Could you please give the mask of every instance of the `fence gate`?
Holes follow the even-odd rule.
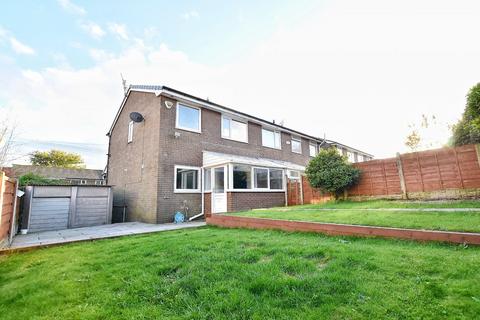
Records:
[[[287,201],[288,206],[291,206],[298,205],[302,204],[302,196],[301,191],[302,193],[301,183],[299,179],[288,179],[287,183],[287,187],[288,203]]]

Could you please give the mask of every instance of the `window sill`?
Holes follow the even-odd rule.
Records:
[[[243,144],[248,144],[248,139],[247,141],[237,140],[222,136],[221,138],[227,140],[236,142],[245,143]]]
[[[225,191],[234,193],[237,192],[242,193],[246,192],[255,193],[263,193],[282,192],[286,192],[286,190],[284,189],[228,189]]]
[[[174,128],[176,129],[188,132],[200,134],[203,132],[201,130],[197,131],[199,130],[193,130],[188,128],[176,127]]]
[[[262,145],[262,147],[269,149],[281,151],[282,150],[280,146],[280,148],[273,147]]]
[[[174,193],[183,194],[198,194],[202,192],[199,190],[174,190]]]

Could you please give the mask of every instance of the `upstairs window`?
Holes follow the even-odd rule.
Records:
[[[248,127],[247,123],[236,120],[226,116],[222,116],[222,138],[230,139],[233,140],[248,143]]]
[[[317,153],[317,148],[316,144],[310,143],[309,147],[309,151],[310,157],[314,157],[316,156],[318,152]]]
[[[291,142],[292,152],[301,154],[302,152],[302,147],[301,140],[300,138],[296,138],[292,137]]]
[[[175,192],[199,192],[200,190],[199,186],[200,174],[200,169],[195,167],[175,166]]]
[[[355,157],[353,152],[347,151],[347,155],[348,159],[349,162],[354,163],[355,161]]]
[[[177,104],[176,121],[176,128],[191,131],[201,133],[201,111],[199,108],[187,106],[179,103]]]
[[[133,130],[134,122],[132,121],[130,121],[128,125],[128,132],[127,143],[131,143],[133,140]]]
[[[265,129],[262,128],[262,145],[266,147],[278,149],[281,149],[281,133],[278,131],[273,130]]]

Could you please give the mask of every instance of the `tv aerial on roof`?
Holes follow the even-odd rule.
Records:
[[[131,112],[129,116],[132,121],[138,123],[143,121],[144,119],[143,115],[138,112]]]

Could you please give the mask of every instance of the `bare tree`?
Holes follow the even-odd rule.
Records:
[[[15,159],[17,155],[16,150],[17,145],[15,140],[16,134],[16,125],[14,121],[11,121],[8,117],[0,122],[0,168],[5,166]]]

